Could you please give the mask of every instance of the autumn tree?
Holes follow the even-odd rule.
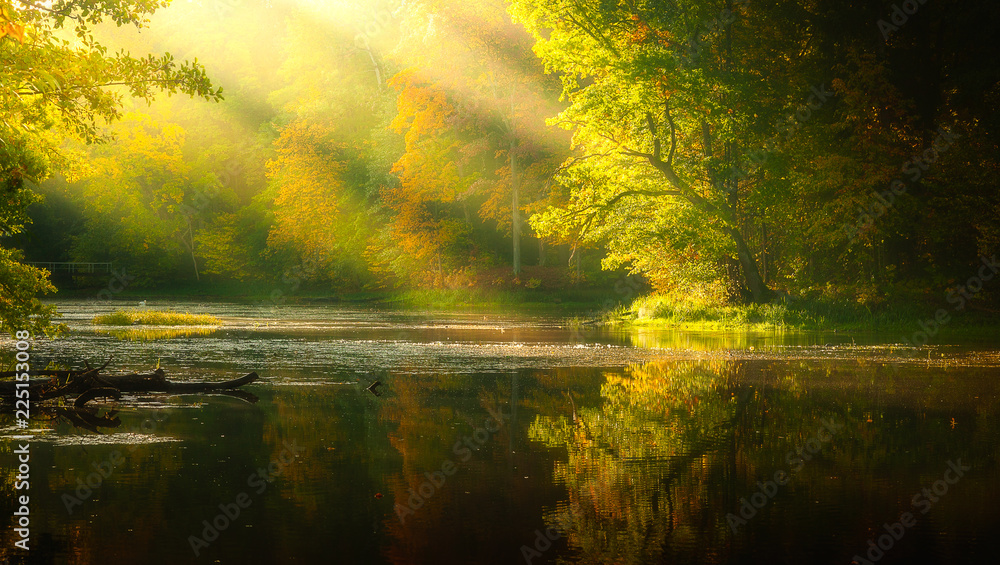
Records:
[[[732,27],[741,16],[742,5],[712,2],[677,4],[657,1],[615,5],[587,2],[540,3],[529,0],[513,2],[511,10],[517,20],[523,22],[536,37],[536,50],[550,71],[561,73],[565,96],[572,105],[557,118],[560,124],[574,131],[574,145],[581,154],[562,173],[561,181],[574,183],[575,190],[562,217],[585,233],[631,199],[661,207],[665,216],[689,215],[689,227],[716,241],[721,238],[740,263],[743,281],[757,302],[771,298],[751,249],[741,233],[736,181],[726,175],[741,127],[745,127],[751,110],[738,104],[736,73],[727,45]],[[541,230],[551,229],[544,220],[537,224]]]
[[[399,112],[393,126],[405,136],[406,152],[393,167],[402,184],[390,200],[411,212],[398,218],[420,219],[423,232],[436,223],[446,234],[470,233],[479,222],[488,222],[511,237],[511,262],[515,275],[520,272],[525,213],[543,197],[560,151],[551,133],[545,130],[541,117],[556,110],[554,81],[543,75],[524,32],[511,22],[499,2],[464,4],[445,1],[425,1],[408,6],[406,28],[412,30],[400,45],[409,68],[394,76],[391,83],[399,92]],[[457,254],[453,268],[469,264],[475,246],[467,241],[462,252],[460,240],[453,240],[450,249]],[[436,239],[432,234],[423,240],[434,247]],[[427,252],[428,256],[443,256],[439,250]],[[422,229],[398,225],[398,230]]]
[[[279,134],[272,144],[273,156],[267,163],[268,187],[255,200],[265,204],[273,220],[268,236],[268,250],[279,269],[300,273],[290,278],[334,281],[342,287],[356,288],[369,282],[370,272],[364,253],[378,225],[371,219],[379,216],[378,198],[389,178],[387,153],[393,147],[391,143],[379,144],[393,101],[386,85],[370,80],[372,51],[359,49],[357,39],[348,33],[333,33],[305,11],[289,16],[284,43],[284,58],[277,72],[284,80],[284,86],[271,92],[270,101],[282,113],[272,124]],[[384,63],[380,61],[377,70],[380,77]]]
[[[222,185],[206,164],[185,156],[187,134],[184,128],[175,123],[157,121],[148,114],[128,113],[108,130],[114,140],[88,148],[87,165],[81,166],[77,177],[71,176],[72,183],[64,186],[66,196],[76,203],[86,219],[85,230],[74,239],[71,255],[79,261],[115,261],[126,266],[147,282],[161,277],[174,278],[181,268],[193,278],[199,278],[199,264],[194,252],[194,237],[198,224],[223,204],[236,201],[233,192]]]
[[[767,301],[775,288],[811,293],[818,287],[846,289],[831,295],[871,305],[883,302],[888,288],[904,280],[939,281],[961,276],[983,254],[996,253],[995,191],[982,191],[984,179],[996,179],[995,168],[984,155],[994,155],[993,113],[984,109],[996,92],[997,72],[967,67],[963,53],[973,52],[988,61],[997,51],[978,22],[988,21],[996,8],[982,5],[972,16],[948,1],[930,7],[887,36],[876,23],[893,12],[889,4],[712,1],[607,3],[515,0],[510,11],[536,35],[536,52],[561,79],[571,107],[552,120],[573,131],[576,155],[565,163],[558,176],[564,199],[533,219],[534,228],[544,234],[606,244],[610,252],[604,266],[629,265],[665,287],[687,279],[698,287],[734,276],[750,301]],[[963,137],[974,131],[965,148],[947,130]],[[902,195],[891,199],[883,195],[894,186]]]
[[[5,231],[15,233],[23,231],[26,219],[26,206],[33,198],[26,190],[66,162],[59,149],[67,134],[91,142],[99,140],[103,124],[121,117],[121,100],[125,94],[148,101],[158,92],[183,93],[212,100],[221,99],[221,90],[213,87],[202,67],[192,62],[178,62],[169,54],[134,57],[125,52],[111,53],[94,38],[93,28],[103,22],[141,27],[147,15],[167,4],[162,0],[58,0],[44,4],[18,0],[0,0],[0,142],[1,152],[0,185],[6,197],[0,200],[0,214],[6,223]],[[26,325],[43,328],[54,310],[25,297],[54,290],[47,282],[44,271],[21,265],[17,253],[4,251],[0,264],[0,283],[4,288],[4,305],[0,310],[0,327],[9,333]]]

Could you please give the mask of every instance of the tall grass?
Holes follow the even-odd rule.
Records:
[[[156,311],[121,310],[108,314],[96,315],[91,322],[96,325],[121,326],[140,325],[171,326],[187,325],[191,326],[204,325],[221,325],[222,321],[212,315],[183,313],[167,311]]]
[[[844,329],[881,331],[909,328],[928,313],[924,310],[914,305],[897,305],[873,311],[859,304],[840,303],[801,299],[791,303],[779,302],[763,304],[733,305],[715,305],[678,301],[665,296],[653,295],[637,299],[632,305],[624,319],[637,325],[649,325],[675,327],[689,329],[798,329],[809,330]]]

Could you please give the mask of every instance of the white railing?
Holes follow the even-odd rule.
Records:
[[[110,274],[112,271],[112,262],[31,262],[30,265],[37,267],[46,269],[53,273],[58,272],[67,272],[71,274],[84,273],[106,273]]]

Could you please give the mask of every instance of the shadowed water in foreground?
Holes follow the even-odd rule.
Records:
[[[31,430],[31,562],[211,563],[850,563],[856,556],[880,563],[983,563],[996,561],[1000,388],[994,354],[936,348],[901,357],[897,348],[853,347],[865,340],[801,334],[741,337],[659,335],[573,329],[560,319],[389,313],[317,308],[260,309],[222,305],[177,305],[222,316],[227,325],[211,331],[132,339],[88,325],[99,306],[65,304],[72,335],[66,339],[33,343],[32,366],[114,358],[111,368],[146,371],[160,362],[171,378],[224,380],[254,370],[264,378],[246,388],[261,399],[256,405],[223,396],[128,396],[105,408],[120,410],[121,426],[100,436],[39,415]],[[9,517],[15,510],[15,449],[23,442],[11,414],[4,414],[1,507]],[[1,554],[20,560],[12,527],[4,529]]]

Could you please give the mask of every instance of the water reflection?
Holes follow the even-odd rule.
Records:
[[[98,439],[64,420],[32,421],[32,531],[39,543],[31,558],[45,562],[194,563],[190,540],[243,491],[253,500],[197,559],[205,562],[304,563],[574,563],[848,563],[879,530],[913,508],[912,497],[941,479],[951,460],[971,467],[878,563],[981,563],[998,556],[991,537],[1000,496],[997,467],[1000,407],[996,363],[975,367],[893,363],[871,355],[732,360],[720,352],[701,358],[628,346],[646,335],[586,334],[580,342],[558,324],[492,320],[505,331],[485,329],[481,319],[432,318],[311,310],[262,329],[240,319],[236,307],[221,306],[211,313],[230,317],[218,333],[132,343],[81,329],[62,342],[37,342],[32,357],[67,364],[91,356],[115,355],[115,366],[147,369],[159,360],[171,376],[224,378],[257,369],[264,378],[246,388],[261,399],[256,405],[221,396],[127,396],[115,404],[121,424]],[[62,498],[118,450],[123,459],[69,514]],[[293,442],[304,449],[261,491],[249,483]],[[0,460],[13,461],[19,433],[10,414],[0,414]],[[0,514],[15,511],[14,467],[0,464]],[[0,530],[0,558],[11,555],[12,531]],[[829,422],[842,426],[824,440],[819,434]],[[382,382],[377,397],[365,389],[374,379]],[[82,309],[77,313],[81,328],[93,313]],[[658,346],[681,347],[662,335]],[[779,471],[788,480],[770,487]]]
[[[110,336],[120,340],[145,342],[159,340],[195,336],[209,336],[218,331],[219,327],[147,327],[131,328],[117,329],[94,329],[96,334]]]
[[[916,536],[895,548],[889,562],[946,562],[945,556],[996,554],[994,546],[977,541],[996,525],[994,512],[983,512],[983,495],[996,502],[997,381],[984,373],[957,371],[945,375],[885,367],[833,367],[820,364],[668,361],[628,367],[623,374],[606,373],[599,404],[578,409],[572,417],[538,416],[528,430],[532,440],[566,452],[566,458],[553,464],[552,481],[567,488],[567,498],[541,512],[546,526],[562,532],[565,548],[541,552],[546,540],[522,547],[522,554],[582,563],[734,563],[747,561],[849,563],[855,552],[867,549],[868,532],[910,510],[912,495],[947,470],[947,461],[964,456],[976,469],[941,509],[917,526],[923,537]]]

